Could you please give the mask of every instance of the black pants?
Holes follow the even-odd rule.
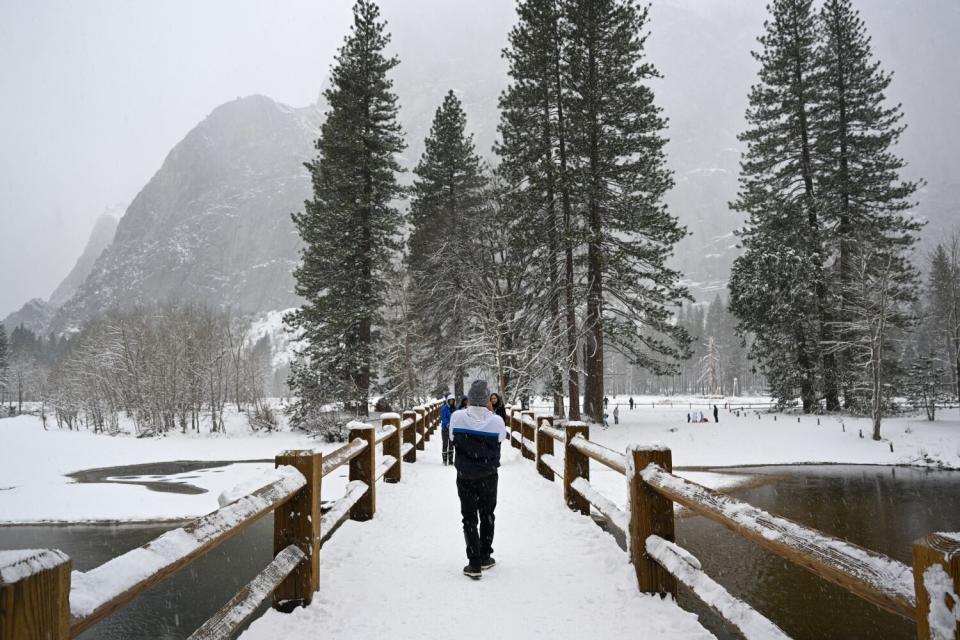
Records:
[[[458,476],[457,486],[460,502],[467,558],[471,565],[479,565],[482,559],[488,558],[493,552],[492,543],[494,536],[495,511],[497,499],[498,476],[495,471],[492,475],[477,479],[466,479]]]
[[[442,456],[443,464],[445,465],[454,463],[454,445],[450,437],[450,433],[449,429],[441,429],[442,443]]]

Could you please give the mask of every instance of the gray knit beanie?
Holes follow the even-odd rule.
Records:
[[[488,403],[490,394],[488,390],[487,382],[483,380],[475,380],[471,385],[467,396],[471,406],[476,406],[485,407]]]

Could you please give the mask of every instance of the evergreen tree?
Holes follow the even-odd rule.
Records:
[[[852,255],[869,247],[894,259],[889,268],[902,273],[912,272],[905,251],[913,242],[922,225],[906,215],[913,204],[910,200],[918,188],[918,183],[900,180],[899,174],[905,163],[892,152],[904,128],[900,105],[887,106],[885,95],[893,75],[882,71],[872,52],[865,24],[849,0],[826,0],[820,12],[820,27],[824,36],[818,51],[820,102],[813,115],[817,135],[815,153],[818,197],[829,231],[826,242],[829,255],[836,256],[831,274],[833,307],[829,315],[841,324],[848,320],[849,312],[844,295],[853,276]],[[848,358],[845,350],[839,350],[837,366],[846,397],[851,389],[851,375],[844,363]],[[833,336],[832,341],[841,344],[848,342],[846,335]]]
[[[819,94],[816,52],[818,28],[811,0],[776,0],[769,6],[772,14],[759,41],[762,49],[752,55],[760,63],[759,82],[750,89],[747,115],[748,130],[739,137],[747,145],[741,162],[740,189],[732,209],[748,214],[748,221],[740,234],[743,254],[735,261],[730,280],[731,309],[739,321],[739,331],[757,336],[751,351],[770,383],[771,392],[783,402],[795,397],[798,388],[805,413],[816,408],[821,379],[821,342],[825,328],[826,285],[824,281],[823,222],[815,192],[816,181],[813,152],[815,142],[811,119]],[[827,383],[828,407],[837,408],[837,391],[833,382]]]
[[[0,323],[0,406],[4,402],[8,381],[8,375],[10,360],[9,348],[5,326]]]
[[[414,289],[413,311],[422,327],[421,331],[436,365],[446,370],[453,381],[454,394],[463,396],[467,354],[460,347],[462,332],[466,328],[462,297],[473,283],[470,272],[464,272],[463,256],[469,231],[484,202],[484,190],[487,181],[482,173],[480,160],[475,151],[472,136],[466,133],[466,116],[459,100],[451,90],[437,111],[429,134],[425,140],[425,150],[414,172],[416,176],[410,212],[411,233],[408,242],[408,262]]]
[[[939,244],[933,254],[928,284],[928,291],[930,318],[934,335],[934,349],[938,351],[950,375],[954,393],[960,399],[960,231],[955,231],[946,243]]]
[[[580,379],[578,367],[578,334],[575,306],[582,295],[575,278],[574,251],[579,237],[571,192],[567,137],[568,121],[564,101],[564,73],[563,62],[565,43],[562,0],[522,0],[517,4],[518,22],[509,35],[509,47],[503,52],[511,82],[500,98],[501,119],[499,129],[501,140],[495,149],[501,161],[499,172],[509,189],[509,206],[523,222],[517,227],[537,230],[540,241],[528,247],[537,256],[533,267],[539,275],[539,294],[529,305],[550,311],[543,332],[547,339],[546,357],[551,363],[549,390],[554,399],[554,414],[563,415],[563,378],[566,374],[570,419],[580,419]]]
[[[674,323],[671,308],[689,296],[678,272],[665,265],[675,245],[687,232],[667,210],[662,198],[674,184],[664,156],[666,122],[647,82],[660,75],[644,54],[649,7],[639,8],[634,0],[571,0],[566,3],[568,44],[565,48],[569,123],[568,131],[572,179],[585,234],[587,299],[584,326],[586,334],[584,411],[599,423],[603,414],[604,380],[603,354],[606,346],[622,351],[636,364],[664,374],[673,370],[677,360],[688,355],[689,335]]]
[[[300,265],[295,269],[296,293],[304,299],[304,305],[286,317],[287,325],[305,341],[291,370],[290,387],[299,398],[293,413],[294,421],[310,420],[329,399],[353,402],[359,415],[367,415],[372,365],[381,339],[379,331],[392,262],[389,257],[400,249],[399,230],[402,218],[392,203],[403,192],[395,177],[401,170],[395,156],[404,149],[396,96],[387,73],[399,63],[398,58],[383,55],[389,40],[377,6],[369,0],[357,0],[353,10],[353,26],[337,55],[331,72],[330,87],[324,92],[329,108],[316,145],[318,157],[305,165],[312,177],[313,199],[306,202],[304,211],[291,216],[304,243]]]

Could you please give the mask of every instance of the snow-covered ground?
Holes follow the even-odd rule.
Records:
[[[334,447],[292,432],[252,433],[234,415],[225,435],[171,433],[165,437],[138,439],[129,435],[110,436],[51,428],[46,432],[35,415],[0,420],[0,524],[41,522],[153,521],[192,518],[216,509],[219,492],[258,473],[271,463],[239,464],[161,477],[110,478],[132,484],[78,483],[65,474],[87,469],[182,460],[231,461],[269,460],[282,450],[309,448],[328,450]],[[590,438],[620,452],[630,443],[658,442],[671,447],[675,467],[709,467],[801,463],[898,464],[960,468],[960,422],[956,411],[942,412],[936,422],[927,422],[923,416],[890,418],[883,423],[884,442],[871,441],[869,420],[863,418],[800,416],[746,410],[739,417],[720,408],[720,423],[686,423],[689,402],[699,402],[705,414],[707,400],[636,397],[637,408],[628,410],[625,397],[611,398],[609,411],[620,405],[620,424],[591,430]],[[622,476],[593,463],[591,482],[603,493],[621,505],[627,493]],[[696,470],[681,473],[692,481],[725,490],[752,479],[741,471],[732,473]],[[161,493],[131,482],[142,481],[189,483],[208,491],[201,494]],[[345,485],[345,471],[324,480],[324,498],[337,498]]]
[[[498,563],[477,583],[460,574],[466,562],[454,470],[440,465],[439,439],[433,439],[416,464],[403,466],[404,480],[398,485],[377,485],[377,514],[371,522],[347,522],[322,548],[320,589],[311,606],[286,615],[270,610],[241,636],[242,640],[303,639],[321,637],[364,640],[377,637],[487,639],[496,638],[602,638],[610,640],[633,638],[682,640],[714,637],[699,624],[695,615],[680,609],[673,600],[639,594],[630,561],[611,536],[565,507],[557,484],[539,480],[530,462],[521,459],[515,449],[505,448],[499,482],[494,555]]]
[[[60,430],[54,427],[45,432],[37,416],[25,415],[0,421],[0,524],[38,522],[148,521],[192,518],[216,510],[218,493],[274,465],[270,463],[233,465],[163,477],[123,478],[118,480],[132,484],[75,482],[65,474],[88,469],[183,460],[210,461],[266,460],[287,449],[328,449],[339,445],[326,445],[300,434],[285,432],[252,434],[247,430],[235,429],[224,435],[172,433],[162,438],[136,438],[129,435],[110,436],[81,431]],[[134,479],[189,483],[208,491],[196,495],[153,491],[134,483]],[[323,486],[335,497],[342,488],[342,479],[336,476]]]

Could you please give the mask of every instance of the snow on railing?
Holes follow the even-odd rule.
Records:
[[[746,640],[790,640],[788,636],[776,625],[745,603],[733,596],[704,572],[699,561],[691,554],[677,545],[658,536],[652,535],[646,539],[646,550],[649,555],[687,587],[701,600],[738,629]]]
[[[222,608],[193,633],[187,640],[214,640],[232,638],[239,628],[255,613],[261,602],[271,595],[276,588],[306,559],[306,554],[295,545],[289,545],[279,553],[275,557],[259,574],[242,589]]]
[[[381,444],[385,440],[399,431],[395,426],[391,425],[387,425],[380,430],[377,434],[376,439],[376,444]]]
[[[562,461],[558,460],[553,454],[544,454],[540,456],[540,460],[550,469],[559,476],[562,477],[564,472]]]
[[[626,456],[622,454],[584,438],[581,434],[571,439],[571,446],[596,461],[622,474],[626,474]]]
[[[342,522],[349,515],[351,508],[369,491],[369,486],[361,481],[352,481],[347,484],[344,495],[322,516],[320,525],[321,531],[321,544],[331,537]]]
[[[307,483],[303,474],[293,467],[286,466],[275,469],[279,477],[272,483],[182,527],[167,532],[150,542],[111,560],[89,571],[73,573],[70,596],[72,626],[78,633],[90,626],[98,619],[227,539],[244,527],[287,501]]]
[[[601,494],[586,480],[582,478],[577,478],[571,483],[571,487],[579,493],[620,531],[626,536],[628,533],[629,516],[622,510],[611,500]]]
[[[399,461],[395,457],[388,455],[384,455],[380,463],[377,468],[376,474],[376,478],[378,481]]]
[[[563,442],[563,435],[562,431],[554,427],[546,425],[542,425],[539,427],[539,431],[547,435],[553,439],[558,442]]]
[[[361,439],[357,438],[349,443],[341,447],[322,459],[322,476],[326,476],[333,471],[343,465],[351,461],[364,451],[367,447],[367,442]]]
[[[751,505],[666,472],[656,465],[652,464],[641,471],[642,480],[663,496],[732,529],[737,533],[869,601],[893,612],[909,618],[914,616],[916,604],[913,575],[909,566],[884,555],[824,534],[816,530],[768,513]]]

